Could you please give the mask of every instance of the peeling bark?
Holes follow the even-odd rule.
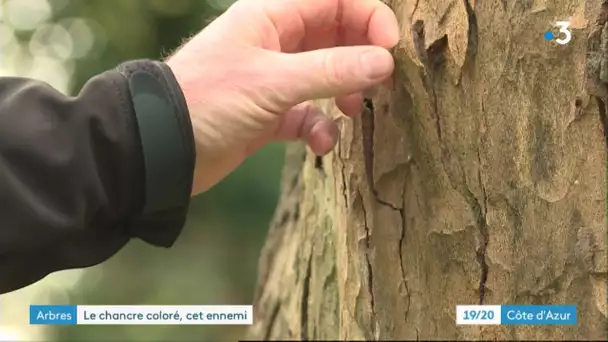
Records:
[[[606,198],[608,70],[608,5],[601,1],[566,0],[555,1],[386,0],[396,13],[402,29],[402,42],[393,52],[396,58],[395,85],[393,91],[381,91],[367,99],[360,118],[342,118],[331,101],[319,101],[319,106],[341,124],[341,139],[334,153],[319,159],[295,144],[291,148],[283,182],[284,193],[263,254],[251,339],[333,339],[556,340],[608,339]],[[574,326],[456,326],[455,305],[476,304],[577,304],[578,324]],[[571,20],[574,39],[566,46],[544,41],[542,35],[555,20]]]

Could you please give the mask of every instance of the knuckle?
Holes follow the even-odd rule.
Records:
[[[323,64],[324,70],[328,84],[328,86],[333,86],[338,85],[343,83],[347,77],[345,68],[343,63],[338,60],[338,55],[334,53],[325,53],[323,59]]]

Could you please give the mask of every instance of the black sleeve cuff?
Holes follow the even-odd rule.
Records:
[[[145,181],[145,188],[141,215],[130,224],[129,233],[153,245],[170,247],[180,234],[186,219],[191,193],[195,160],[195,152],[192,125],[184,96],[170,68],[162,62],[143,60],[124,63],[117,69],[128,81],[143,154]]]

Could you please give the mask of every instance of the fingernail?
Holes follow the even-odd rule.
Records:
[[[360,60],[362,69],[368,78],[373,79],[378,79],[388,77],[392,72],[394,67],[394,63],[392,55],[387,50],[380,48],[372,48],[365,52],[360,56]]]

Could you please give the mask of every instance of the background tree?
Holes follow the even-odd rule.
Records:
[[[394,90],[380,91],[366,102],[362,117],[340,119],[343,134],[335,152],[324,158],[316,158],[300,146],[291,146],[283,179],[283,194],[263,253],[251,337],[271,339],[530,339],[607,339],[606,169],[605,114],[607,71],[604,52],[608,38],[606,1],[563,0],[559,1],[388,0],[400,20],[403,39],[394,52],[397,61]],[[456,326],[455,305],[476,304],[577,304],[579,324],[571,326]],[[570,20],[573,39],[565,46],[544,40],[543,35],[558,20]],[[332,102],[318,102],[329,115],[340,116]]]

